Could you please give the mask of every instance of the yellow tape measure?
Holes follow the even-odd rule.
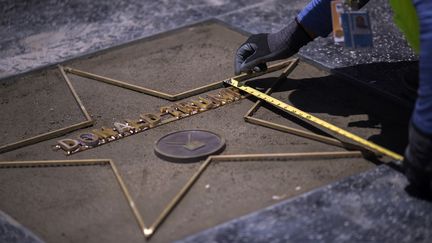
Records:
[[[285,103],[268,95],[243,84],[234,79],[225,82],[256,97],[271,104],[272,105],[280,109],[298,117],[305,119],[316,124],[356,142],[371,150],[387,156],[393,159],[401,161],[404,158],[400,155],[383,147],[371,142],[356,135],[340,128],[334,125],[296,108]]]

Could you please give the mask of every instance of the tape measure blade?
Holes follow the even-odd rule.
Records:
[[[239,86],[237,81],[233,80],[236,82],[231,82],[231,85],[269,103],[274,106],[295,116],[301,118],[325,128],[353,141],[357,142],[359,144],[368,149],[379,153],[387,156],[396,160],[401,160],[404,158],[402,156],[381,146],[360,137],[352,133],[342,129],[332,124],[318,118],[301,110],[287,104],[279,100],[259,91],[247,86],[241,85]]]
[[[309,121],[316,124],[344,137],[356,142],[364,147],[388,156],[394,159],[398,160],[402,160],[404,158],[398,154],[391,151],[381,146],[364,139],[359,136],[345,130],[327,122],[309,114],[302,111],[294,107],[288,107],[283,110],[294,113],[296,117],[303,118],[307,121]]]

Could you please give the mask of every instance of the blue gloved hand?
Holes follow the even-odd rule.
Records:
[[[412,186],[414,186],[418,191],[426,193],[432,193],[432,136],[423,133],[411,123],[409,133],[409,144],[405,152],[405,155],[403,163],[404,170],[407,177]]]
[[[293,20],[290,24],[277,33],[270,33],[272,34],[263,33],[250,36],[247,41],[240,46],[237,51],[235,57],[235,74],[237,75],[242,72],[257,71],[264,71],[267,67],[266,62],[287,58],[297,53],[301,47],[313,40],[304,29],[298,24],[296,20]]]

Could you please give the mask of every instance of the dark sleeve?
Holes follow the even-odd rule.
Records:
[[[413,115],[413,122],[419,130],[429,135],[432,135],[432,1],[428,0],[414,0],[413,2],[417,11],[420,27],[420,54],[419,59],[420,75],[419,79],[420,79],[417,101]]]
[[[297,16],[298,22],[307,30],[319,36],[324,37],[328,36],[332,31],[331,6],[331,0],[312,0]],[[359,0],[359,6],[361,7],[365,5],[369,0]]]

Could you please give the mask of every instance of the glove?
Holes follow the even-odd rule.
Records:
[[[246,42],[241,45],[236,52],[235,59],[235,74],[237,75],[242,72],[257,71],[263,71],[267,69],[266,62],[287,58],[297,53],[301,47],[313,40],[304,29],[297,22],[295,18],[291,23],[280,31],[279,32],[270,34],[264,33],[253,35],[248,38]]]
[[[403,163],[405,174],[409,181],[411,185],[419,191],[424,193],[431,194],[432,192],[432,136],[424,134],[417,128],[411,123],[409,131],[409,144],[405,152],[405,155]]]

